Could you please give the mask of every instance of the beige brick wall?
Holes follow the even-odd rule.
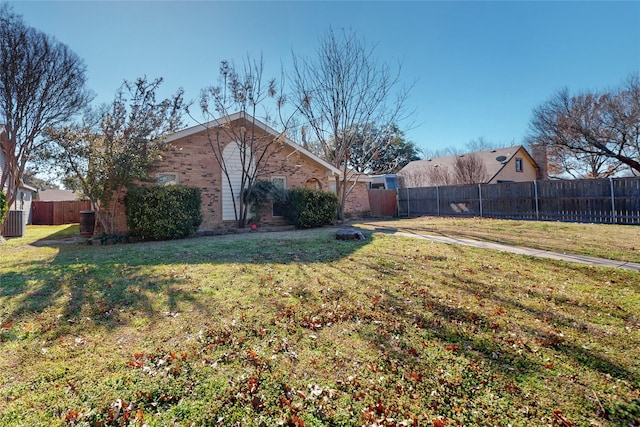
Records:
[[[344,211],[346,217],[355,217],[368,216],[370,213],[370,207],[366,183],[364,182],[358,182],[355,187],[347,197]]]

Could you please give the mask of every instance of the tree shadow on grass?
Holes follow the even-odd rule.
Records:
[[[548,347],[559,353],[563,354],[583,366],[620,379],[637,383],[640,379],[637,374],[616,363],[602,353],[592,350],[588,350],[581,345],[564,338],[555,332],[558,328],[571,329],[580,334],[593,334],[597,332],[601,335],[605,335],[607,331],[599,330],[597,326],[588,325],[562,312],[562,307],[558,305],[553,309],[542,310],[526,304],[520,300],[504,297],[497,291],[482,295],[482,298],[492,301],[499,309],[505,309],[504,315],[509,316],[514,313],[518,314],[520,318],[526,316],[533,320],[537,320],[540,327],[518,327],[518,331],[539,346]],[[455,274],[450,276],[447,286],[472,295],[476,294],[476,290],[487,285],[466,279],[462,284]],[[530,292],[531,297],[535,299],[546,300],[548,296],[538,292]],[[576,303],[571,300],[561,302],[566,307],[576,306]],[[595,311],[604,315],[608,313],[589,306],[588,311]],[[487,323],[483,322],[486,331]],[[591,314],[597,317],[599,314]]]
[[[370,242],[337,241],[332,230],[322,230],[318,232],[286,233],[281,238],[277,233],[251,234],[237,236],[207,237],[165,242],[149,242],[134,244],[106,246],[63,245],[51,261],[45,263],[34,261],[21,262],[20,268],[3,274],[0,281],[0,301],[6,301],[6,309],[1,312],[0,323],[14,322],[25,316],[37,316],[50,311],[71,322],[81,318],[89,318],[104,328],[113,329],[129,324],[136,312],[152,321],[162,319],[186,306],[210,316],[215,315],[216,307],[202,303],[188,277],[190,269],[203,267],[211,269],[223,264],[254,264],[263,265],[307,262],[320,263],[334,261],[346,256]],[[169,268],[178,265],[185,270],[178,274],[155,272],[157,268]],[[50,235],[44,241],[52,240]],[[59,236],[67,235],[63,231]]]

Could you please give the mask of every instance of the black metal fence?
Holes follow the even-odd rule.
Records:
[[[640,225],[640,177],[625,178],[593,179],[557,181],[540,181],[513,183],[460,185],[450,186],[398,189],[398,213],[400,217],[412,217],[425,215],[446,216],[461,216],[575,222],[629,224]]]

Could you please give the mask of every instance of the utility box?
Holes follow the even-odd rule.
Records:
[[[25,212],[21,210],[9,210],[3,233],[3,237],[23,237],[26,233],[26,227]]]

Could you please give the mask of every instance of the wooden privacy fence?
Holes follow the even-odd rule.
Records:
[[[371,215],[375,217],[386,217],[388,216],[393,217],[397,216],[397,194],[396,190],[373,189],[369,189],[368,193]]]
[[[640,177],[625,178],[593,179],[557,181],[540,181],[513,183],[458,185],[452,186],[398,189],[398,216],[409,217],[425,215],[448,216],[474,216],[495,218],[598,223],[631,224],[640,225]]]
[[[37,201],[32,202],[32,224],[37,225],[59,225],[80,222],[80,211],[87,210],[91,210],[91,203],[86,199],[81,201],[57,201],[53,202]]]

